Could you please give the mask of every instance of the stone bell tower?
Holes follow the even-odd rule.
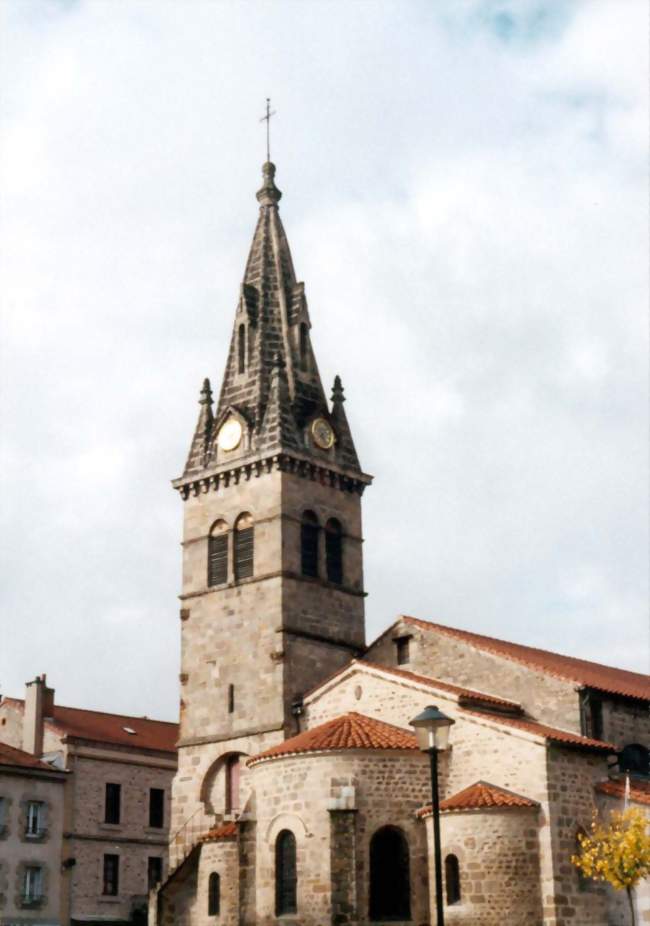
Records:
[[[209,379],[203,382],[198,420],[183,476],[173,482],[184,503],[181,688],[181,725],[178,774],[174,783],[172,831],[197,813],[227,814],[230,809],[224,768],[231,756],[254,754],[295,733],[301,695],[357,654],[364,646],[364,597],[362,559],[361,494],[372,479],[361,470],[344,408],[344,395],[339,376],[335,378],[330,405],[323,390],[310,337],[311,326],[303,283],[297,282],[278,208],[281,193],[274,183],[275,167],[269,161],[263,165],[263,184],[258,193],[259,215],[239,295],[227,364],[215,408]]]

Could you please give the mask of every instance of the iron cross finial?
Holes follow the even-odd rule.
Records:
[[[267,162],[271,161],[270,160],[270,118],[277,113],[274,111],[270,111],[270,98],[266,98],[266,114],[259,121],[266,121],[266,130],[267,152]]]

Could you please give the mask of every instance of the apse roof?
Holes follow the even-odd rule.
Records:
[[[357,750],[417,750],[416,738],[413,734],[398,727],[355,712],[350,712],[297,735],[274,746],[249,760],[247,764],[252,765],[262,760],[285,756],[326,751]]]
[[[479,781],[440,802],[440,811],[454,811],[517,808],[534,808],[539,806],[537,802],[523,796],[484,781]],[[428,804],[417,811],[417,816],[426,816],[432,814],[432,805]]]

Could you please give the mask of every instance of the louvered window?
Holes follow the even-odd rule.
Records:
[[[306,323],[301,323],[300,328],[300,365],[302,370],[305,371],[308,369],[308,329]]]
[[[226,533],[221,535],[213,536],[209,537],[209,564],[208,585],[211,586],[222,584],[227,582],[228,559],[228,537]]]
[[[320,530],[317,517],[312,511],[305,511],[302,516],[301,531],[301,573],[306,576],[318,577],[318,539]]]
[[[246,513],[239,516],[235,527],[234,544],[235,576],[237,580],[253,576],[254,572],[254,525],[251,515]]]
[[[327,579],[336,584],[342,584],[343,578],[343,570],[342,527],[340,523],[337,519],[331,519],[326,523],[325,534],[326,560]]]
[[[287,914],[293,914],[297,912],[297,881],[296,858],[296,843],[294,834],[288,830],[282,830],[276,839],[275,854],[276,870],[275,874],[276,900],[276,916]]]

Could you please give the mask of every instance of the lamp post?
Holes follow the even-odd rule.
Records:
[[[444,926],[444,916],[443,903],[439,800],[438,783],[438,753],[448,748],[450,729],[455,720],[444,715],[436,706],[428,706],[410,722],[415,730],[419,748],[430,755],[434,843],[434,865],[436,885],[436,898],[437,926]]]

